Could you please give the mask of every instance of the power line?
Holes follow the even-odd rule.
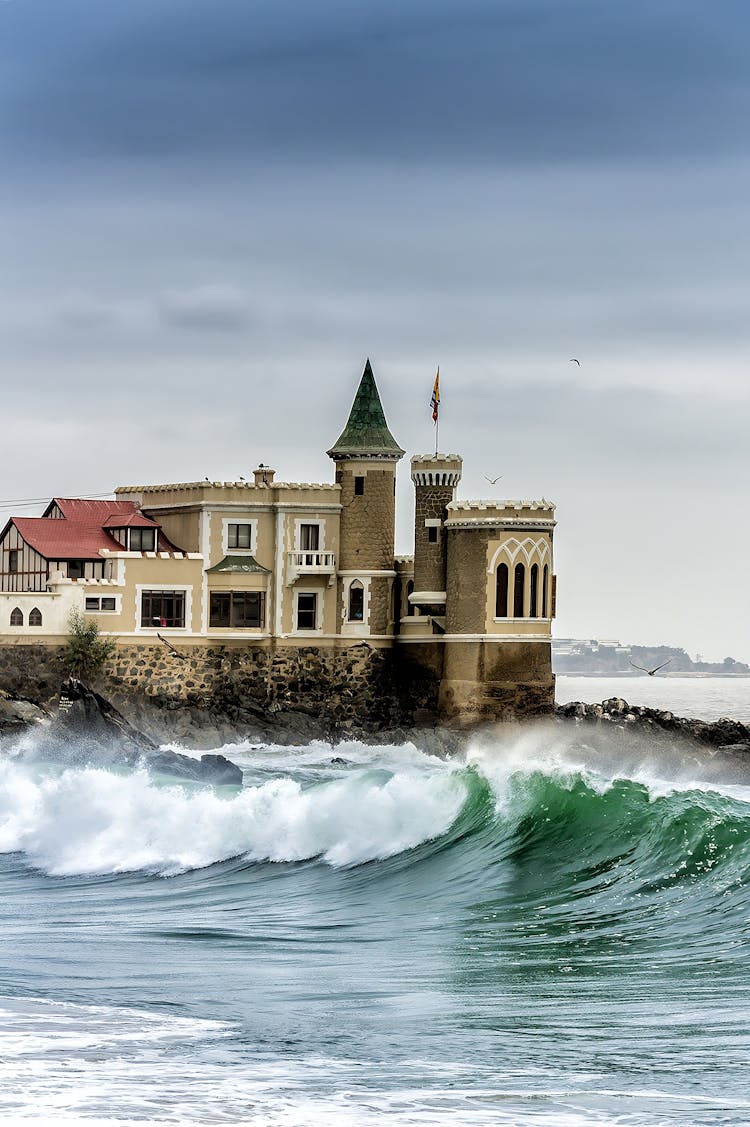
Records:
[[[13,499],[0,501],[0,510],[4,510],[15,507],[24,507],[46,503],[49,503],[55,496],[51,494],[46,494],[40,497]],[[110,497],[114,490],[110,490],[103,492],[91,492],[87,491],[73,494],[71,499],[96,499]],[[57,496],[63,496],[59,492]]]

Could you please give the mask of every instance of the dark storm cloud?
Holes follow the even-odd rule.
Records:
[[[162,0],[131,0],[119,6],[92,0],[29,0],[2,8],[4,130],[20,150],[37,154],[87,153],[166,157],[185,152],[228,153],[251,162],[268,152],[302,151],[311,159],[335,155],[481,161],[570,161],[595,156],[692,154],[743,144],[749,102],[744,77],[748,62],[747,8],[737,0],[709,8],[700,0],[631,0],[629,4],[550,0],[426,0],[311,4],[304,0]]]

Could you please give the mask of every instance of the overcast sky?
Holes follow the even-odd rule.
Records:
[[[274,464],[283,480],[332,480],[333,468],[324,453],[342,430],[366,356],[371,358],[392,432],[409,454],[400,468],[398,550],[411,550],[409,456],[433,448],[429,400],[437,363],[442,385],[441,448],[464,455],[463,497],[546,497],[557,503],[558,636],[618,638],[628,643],[671,643],[713,659],[750,659],[749,385],[750,329],[750,7],[741,0],[316,0],[0,0],[0,359],[3,376],[0,500],[104,493],[119,484],[246,476],[259,461]]]

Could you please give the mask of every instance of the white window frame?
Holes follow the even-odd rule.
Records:
[[[121,614],[121,604],[122,594],[101,594],[85,594],[84,599],[84,613],[89,614]],[[114,599],[115,605],[114,610],[105,610],[101,609],[101,600],[105,598]],[[99,607],[96,609],[87,609],[85,603],[90,599],[96,598],[99,602]],[[149,590],[154,589],[149,586]]]
[[[222,552],[224,556],[234,554],[248,554],[255,555],[257,548],[257,530],[258,522],[257,518],[250,518],[231,516],[222,519]],[[229,533],[228,531],[230,525],[250,525],[250,547],[230,548],[228,544]]]
[[[326,551],[325,542],[325,527],[326,523],[324,519],[301,517],[303,518],[295,519],[295,551],[299,551],[308,550],[301,547],[301,527],[304,525],[317,525],[319,530],[318,538],[319,542],[317,549],[308,549],[314,551],[322,552]]]
[[[136,585],[136,608],[135,633],[153,636],[162,629],[168,629],[171,634],[192,633],[192,611],[193,589],[191,585],[168,583],[144,583]],[[185,625],[181,627],[141,626],[142,612],[142,595],[144,591],[158,591],[183,592],[185,596]]]
[[[315,633],[321,633],[323,626],[324,592],[317,588],[304,588],[295,590],[295,594],[293,610],[294,617],[293,624],[293,633],[304,636],[308,636]],[[311,595],[316,596],[315,626],[307,628],[298,626],[298,619],[299,599],[300,595]]]

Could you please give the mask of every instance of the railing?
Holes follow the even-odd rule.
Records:
[[[296,550],[289,553],[289,569],[299,574],[335,574],[336,568],[336,560],[335,553],[331,552],[304,550]]]

